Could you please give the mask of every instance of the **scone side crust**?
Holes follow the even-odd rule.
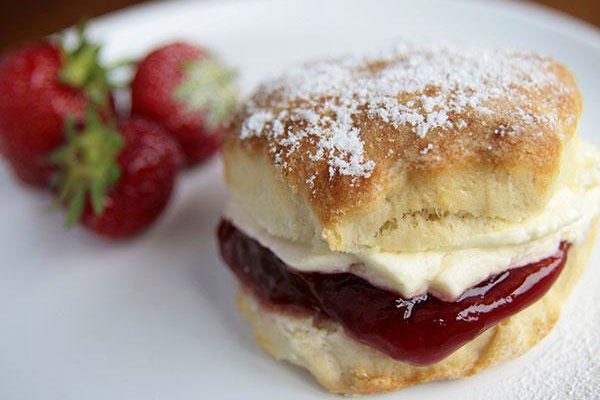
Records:
[[[509,67],[512,57],[527,65],[537,80],[543,73],[550,77],[533,85],[520,78],[509,84],[510,90],[498,87],[500,94],[479,106],[445,114],[449,125],[433,124],[423,136],[411,123],[393,124],[374,114],[366,107],[355,109],[350,127],[360,132],[349,139],[360,141],[344,147],[356,152],[345,157],[361,156],[352,162],[337,167],[327,155],[316,156],[322,143],[307,130],[307,118],[325,119],[332,116],[327,105],[344,97],[333,92],[331,96],[305,101],[284,93],[292,84],[285,81],[261,87],[234,121],[226,138],[224,151],[242,151],[268,160],[287,187],[305,199],[323,226],[333,226],[339,221],[361,215],[397,186],[395,181],[401,176],[402,183],[422,187],[446,181],[449,191],[475,177],[467,175],[472,171],[487,171],[486,175],[501,174],[518,177],[515,181],[508,180],[502,184],[509,187],[523,188],[523,198],[534,197],[546,200],[559,171],[564,143],[575,135],[577,121],[581,111],[581,99],[573,78],[565,67],[549,59],[533,55],[514,54],[507,56]],[[400,53],[394,57],[359,65],[356,79],[376,81],[385,68],[405,70],[409,67],[396,63],[413,54]],[[447,94],[438,92],[434,82],[423,91],[396,93],[397,104],[423,104],[416,114],[427,106],[424,102]],[[519,207],[540,208],[541,204],[516,204],[515,214],[519,214]],[[444,208],[438,199],[420,209],[430,206]],[[493,206],[475,212],[494,214]],[[339,163],[343,156],[333,154],[334,161]],[[418,203],[412,211],[419,211]],[[310,73],[306,79],[315,79]],[[432,62],[440,61],[434,56]],[[453,207],[451,198],[448,207]]]
[[[543,193],[529,183],[529,171],[512,171],[477,168],[466,169],[446,179],[434,175],[408,181],[400,170],[390,170],[395,176],[395,180],[385,187],[373,192],[375,199],[369,202],[363,197],[368,212],[361,215],[339,214],[336,222],[325,225],[321,222],[301,188],[292,187],[266,157],[245,151],[239,143],[229,143],[223,150],[226,180],[235,203],[272,235],[304,243],[319,243],[324,240],[332,251],[359,252],[364,250],[401,251],[414,251],[450,249],[464,246],[464,242],[475,236],[504,230],[528,218],[541,215],[549,205]],[[555,190],[547,194],[553,199],[557,193],[566,189],[578,192],[581,188],[579,174],[590,169],[588,157],[581,150],[590,146],[581,145],[579,138],[575,137],[564,144],[557,176],[554,183]]]

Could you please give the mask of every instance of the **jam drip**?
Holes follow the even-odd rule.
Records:
[[[428,365],[443,359],[491,326],[523,309],[537,300],[547,292],[559,275],[566,262],[569,244],[563,241],[555,254],[538,262],[509,270],[493,276],[466,291],[454,302],[443,301],[429,294],[406,299],[391,291],[376,287],[360,277],[347,273],[327,274],[300,272],[288,266],[268,249],[246,235],[225,219],[220,225],[218,232],[222,256],[239,279],[260,299],[270,305],[283,306],[287,309],[309,311],[338,322],[344,327],[346,332],[358,341],[382,351],[395,359],[417,365]]]

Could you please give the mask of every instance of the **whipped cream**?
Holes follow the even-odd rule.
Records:
[[[578,192],[565,187],[555,194],[541,214],[526,221],[514,224],[510,229],[473,236],[469,242],[470,247],[452,250],[396,253],[380,252],[354,254],[331,251],[324,242],[316,245],[309,245],[274,236],[269,233],[233,202],[228,205],[225,214],[238,228],[270,250],[291,267],[300,271],[325,273],[348,272],[362,277],[377,286],[396,291],[406,299],[428,292],[446,300],[456,299],[467,289],[493,275],[509,269],[535,262],[554,254],[563,240],[576,243],[582,240],[594,218],[600,213],[600,153],[589,149],[582,154]]]

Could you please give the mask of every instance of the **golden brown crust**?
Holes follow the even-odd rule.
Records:
[[[559,279],[545,296],[533,305],[491,328],[444,360],[431,366],[417,367],[394,360],[379,352],[348,338],[337,324],[328,324],[317,323],[308,317],[291,316],[265,310],[248,293],[240,292],[238,304],[243,315],[252,323],[258,343],[269,353],[279,359],[286,360],[308,369],[322,385],[332,392],[347,394],[364,394],[394,390],[421,383],[437,380],[456,379],[473,375],[481,370],[523,354],[548,334],[558,320],[561,306],[574,285],[585,269],[595,238],[594,228],[584,243],[573,247],[566,266]]]
[[[479,61],[486,53],[464,54],[456,50],[409,47],[380,59],[363,61],[318,63],[260,88],[235,118],[226,137],[223,149],[228,178],[235,174],[237,154],[244,153],[255,160],[267,163],[282,186],[312,213],[323,229],[323,235],[333,249],[347,250],[355,245],[342,231],[348,226],[359,223],[381,224],[374,231],[395,218],[420,213],[431,215],[461,215],[517,221],[530,216],[543,208],[558,185],[567,145],[575,134],[581,107],[581,98],[573,77],[565,67],[550,59],[530,54],[505,52],[488,62]],[[415,63],[445,78],[413,82],[410,74]],[[372,210],[392,206],[393,213],[376,221],[364,222]],[[349,79],[322,88],[319,79],[334,79],[346,72]],[[398,85],[393,98],[381,86]],[[363,82],[369,93],[362,93],[354,82]],[[464,74],[474,74],[476,78],[463,78]],[[231,187],[237,184],[233,179],[228,179]]]
[[[309,134],[298,140],[294,151],[284,156],[286,164],[281,164],[280,174],[291,189],[303,192],[308,197],[312,208],[325,225],[342,213],[359,212],[373,203],[375,197],[383,195],[399,172],[406,175],[408,181],[449,179],[465,170],[490,170],[497,173],[530,175],[530,181],[542,194],[550,187],[558,172],[563,141],[574,135],[581,110],[581,99],[573,77],[565,67],[551,60],[537,56],[514,53],[505,57],[519,57],[535,74],[543,74],[551,78],[535,85],[528,85],[527,79],[519,77],[509,84],[516,87],[510,90],[500,87],[504,82],[498,81],[495,88],[501,92],[498,96],[485,102],[485,107],[466,108],[459,112],[452,109],[447,117],[452,126],[433,126],[425,136],[416,134],[414,126],[409,123],[396,126],[370,114],[367,108],[360,108],[352,114],[352,127],[359,128],[365,159],[375,162],[370,176],[331,173],[327,157],[315,160],[316,144]],[[333,92],[310,103],[280,92],[290,90],[286,82],[282,85],[263,86],[236,118],[226,139],[225,150],[241,145],[242,150],[267,156],[274,165],[278,164],[275,156],[290,149],[288,143],[269,135],[254,135],[240,139],[244,123],[255,114],[267,110],[275,115],[286,109],[289,113],[279,119],[285,130],[287,138],[297,136],[307,125],[306,120],[299,116],[299,111],[311,110],[322,120],[330,110],[322,111],[325,103],[340,100],[341,94]],[[396,64],[406,54],[400,53],[389,59],[359,63],[357,68],[370,79],[376,79],[383,69],[410,68],[410,63]],[[397,104],[418,103],[424,96],[430,99],[447,95],[433,83],[423,91],[397,93]],[[270,131],[274,127],[267,124],[263,128]],[[309,74],[306,79],[316,78]]]

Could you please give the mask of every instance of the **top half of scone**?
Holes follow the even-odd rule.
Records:
[[[290,71],[258,88],[231,124],[223,149],[227,180],[236,203],[270,234],[297,242],[322,245],[336,252],[417,251],[485,246],[534,238],[569,222],[585,205],[585,193],[598,183],[597,154],[583,149],[575,133],[582,108],[581,97],[573,77],[565,67],[550,58],[526,52],[495,49],[475,49],[402,44],[393,51],[371,58],[352,58],[311,63]]]

